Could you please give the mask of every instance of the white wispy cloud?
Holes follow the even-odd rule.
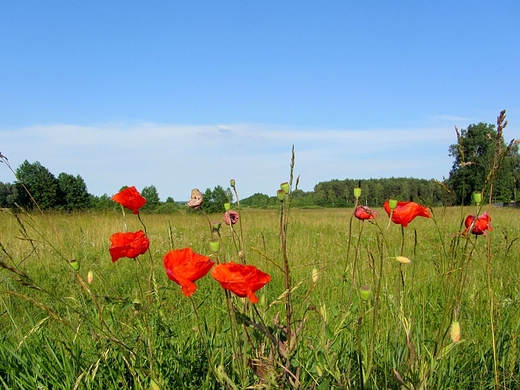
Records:
[[[135,185],[140,189],[145,186],[156,185],[162,200],[171,195],[176,200],[188,199],[191,188],[197,187],[202,190],[219,185],[227,187],[231,177],[236,180],[241,194],[245,197],[257,192],[274,194],[280,182],[288,180],[292,144],[296,152],[296,174],[301,176],[300,188],[310,191],[317,182],[333,179],[402,176],[440,179],[448,174],[452,162],[447,155],[448,146],[454,142],[453,128],[357,130],[298,128],[271,125],[247,124],[174,125],[147,123],[128,124],[106,124],[95,126],[58,125],[36,126],[11,130],[0,130],[2,137],[1,152],[8,157],[14,169],[26,159],[30,162],[38,161],[56,175],[62,172],[81,175],[87,184],[90,192],[99,195],[116,193],[122,185]],[[11,182],[15,180],[7,170],[1,170],[0,181]]]

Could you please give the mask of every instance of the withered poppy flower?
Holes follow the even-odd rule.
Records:
[[[485,230],[492,231],[491,222],[491,218],[487,211],[482,214],[482,215],[477,218],[471,231],[472,234],[479,235],[485,235]],[[465,220],[465,225],[466,229],[463,231],[463,235],[466,235],[468,232],[475,219],[475,215],[468,215]]]
[[[134,258],[141,254],[143,254],[149,249],[149,240],[141,229],[140,230],[136,232],[125,232],[127,233],[120,232],[111,235],[110,239],[112,244],[109,250],[113,263],[114,262],[123,257]]]
[[[195,209],[199,209],[203,202],[203,196],[201,192],[197,189],[192,189],[191,191],[191,195],[190,199],[187,204],[189,208]]]
[[[217,265],[213,270],[211,276],[220,283],[223,288],[228,290],[240,297],[248,297],[251,303],[258,303],[258,298],[254,293],[271,280],[270,276],[256,268],[255,266],[238,264],[231,262]]]
[[[223,220],[228,225],[233,225],[237,223],[239,219],[239,215],[236,211],[232,210],[230,210],[225,212]]]
[[[392,215],[392,221],[397,224],[400,224],[404,227],[408,227],[407,226],[415,217],[419,216],[429,218],[431,217],[429,209],[426,207],[418,204],[414,202],[398,202],[392,214],[388,200],[384,204],[384,208],[388,215]]]
[[[354,211],[354,215],[357,219],[362,220],[366,220],[373,219],[377,217],[377,213],[369,208],[370,207],[358,205]]]
[[[169,251],[164,257],[164,265],[168,278],[170,279],[182,287],[182,293],[189,298],[196,290],[197,286],[193,283],[206,275],[215,263],[210,258],[194,252],[191,248],[186,248],[182,249]]]
[[[146,204],[146,200],[137,190],[135,186],[131,186],[133,187],[128,187],[122,190],[118,193],[113,196],[112,200],[131,210],[132,210],[133,214],[139,214],[139,209]]]

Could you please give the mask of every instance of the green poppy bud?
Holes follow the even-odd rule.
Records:
[[[70,260],[69,263],[72,268],[76,271],[78,271],[80,269],[80,265],[78,261],[76,260]]]
[[[359,290],[360,296],[362,300],[367,301],[371,298],[371,288],[368,286],[361,286]]]
[[[279,189],[278,191],[277,189],[277,196],[278,200],[282,202],[285,198],[286,193],[285,192],[283,189]]]
[[[236,184],[234,179],[231,179],[230,182],[230,186],[233,188],[235,188],[235,184]]]
[[[472,195],[473,200],[476,205],[480,205],[480,204],[482,200],[482,194],[479,192],[474,192]]]
[[[362,192],[361,189],[362,188],[357,187],[355,188],[354,189],[354,194],[355,198],[359,198],[360,197]]]
[[[229,202],[225,202],[227,203],[224,203],[224,207],[225,211],[229,211],[231,207],[231,204]]]
[[[213,253],[217,253],[219,251],[220,247],[220,241],[218,240],[211,240],[209,244],[210,246],[210,248]]]
[[[280,188],[286,193],[284,194],[288,194],[290,190],[290,187],[288,182],[283,182],[285,183],[281,183]]]
[[[397,207],[398,201],[395,199],[390,199],[389,202],[389,206],[391,210],[393,210]]]

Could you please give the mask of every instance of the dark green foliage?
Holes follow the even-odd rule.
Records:
[[[14,184],[0,182],[0,207],[5,208],[10,208],[14,206],[14,203],[16,199],[17,194],[17,190]]]
[[[224,203],[231,202],[225,189],[218,184],[213,190],[207,188],[203,195],[204,199],[203,200],[202,208],[207,214],[224,212]]]
[[[142,189],[141,194],[147,201],[145,205],[143,206],[142,210],[145,211],[154,211],[158,208],[160,204],[160,200],[158,192],[155,186],[151,185],[152,186],[145,187]]]
[[[75,176],[65,173],[60,173],[58,177],[58,182],[60,193],[62,197],[61,202],[61,207],[67,211],[87,210],[90,206],[90,196],[87,190],[87,187],[84,181],[80,175]]]
[[[467,129],[462,129],[458,135],[458,143],[450,146],[449,153],[455,159],[449,175],[448,183],[456,195],[456,204],[470,204],[473,191],[479,191],[489,195],[490,188],[488,176],[494,165],[494,156],[498,147],[502,150],[507,149],[502,135],[497,136],[497,131],[495,125],[482,123],[469,125]],[[518,154],[518,146],[514,146],[497,169],[493,186],[493,201],[500,202],[507,202],[515,199],[518,183],[517,179],[520,173],[520,158]]]
[[[16,175],[18,180],[15,184],[18,195],[16,201],[20,206],[31,210],[35,205],[29,194],[30,193],[40,208],[45,210],[58,208],[62,203],[62,195],[60,189],[59,183],[55,176],[46,168],[37,162],[31,164],[26,160],[16,169]]]

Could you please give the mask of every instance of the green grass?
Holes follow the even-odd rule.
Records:
[[[284,298],[283,254],[280,243],[280,212],[276,210],[241,210],[245,260],[270,274],[273,280],[258,292],[257,313],[239,297],[230,298],[238,314],[230,315],[223,289],[208,275],[197,282],[198,289],[192,298],[186,298],[164,272],[161,258],[172,248],[190,247],[200,254],[210,255],[208,220],[200,214],[141,215],[151,242],[149,252],[135,260],[124,258],[112,264],[108,251],[111,233],[143,228],[134,214],[96,214],[0,215],[1,260],[4,266],[0,273],[0,386],[6,389],[49,388],[57,389],[168,388],[198,389],[291,387],[287,370],[298,377],[300,389],[350,388],[399,389],[396,370],[409,388],[461,389],[520,388],[520,354],[517,346],[520,327],[518,257],[520,242],[520,210],[491,208],[493,230],[485,236],[461,238],[461,220],[476,208],[434,208],[434,219],[416,218],[402,234],[400,225],[388,224],[386,213],[380,208],[377,225],[353,220],[349,231],[352,209],[289,210],[287,230],[287,249],[293,289],[291,294],[292,330],[302,327],[285,371],[281,366],[286,362],[259,327],[268,326],[278,343],[285,343],[286,302]],[[219,262],[240,261],[229,226],[223,225]],[[461,325],[462,340],[455,344],[449,338],[449,326],[456,316]],[[363,285],[370,286],[372,294],[368,301],[361,300],[357,289]],[[402,255],[413,260],[400,266],[394,256]],[[67,262],[77,258],[81,267],[76,273]],[[94,273],[94,283],[86,284],[88,270]],[[316,284],[312,280],[313,268],[320,272]],[[220,215],[210,215],[210,221],[222,220]],[[364,384],[360,379],[361,360]]]

